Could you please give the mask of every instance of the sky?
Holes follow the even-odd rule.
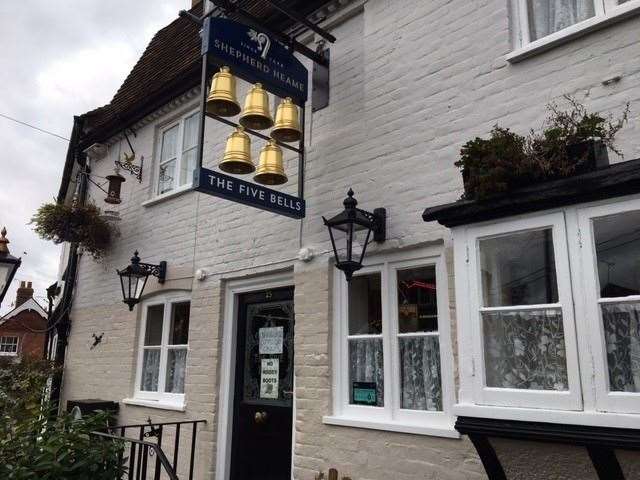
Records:
[[[3,0],[0,4],[0,227],[5,226],[11,254],[22,258],[22,264],[0,308],[0,315],[10,310],[15,299],[15,291],[20,281],[33,281],[36,300],[46,307],[46,288],[57,279],[61,247],[38,238],[28,223],[40,204],[54,200],[59,188],[67,147],[66,141],[10,121],[1,115],[9,116],[69,139],[74,116],[108,103],[135,63],[156,31],[176,18],[179,10],[191,7],[191,0]]]

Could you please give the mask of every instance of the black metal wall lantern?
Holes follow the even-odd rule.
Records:
[[[105,178],[108,180],[107,196],[104,201],[110,204],[121,204],[121,187],[122,183],[126,181],[124,177],[120,174],[117,168],[113,175],[109,175]]]
[[[0,232],[0,304],[1,304],[18,268],[21,266],[21,259],[10,255],[7,245],[9,241],[6,237],[6,228],[2,228]]]
[[[123,302],[129,306],[129,310],[132,311],[135,305],[139,302],[149,276],[154,276],[158,278],[158,282],[162,284],[165,281],[167,262],[162,260],[158,265],[139,262],[141,261],[136,250],[131,260],[131,264],[121,270],[117,270],[121,283],[123,298]]]
[[[373,241],[378,242],[384,242],[386,238],[386,208],[377,208],[371,213],[357,208],[357,200],[353,198],[354,192],[349,188],[348,196],[344,201],[344,211],[329,219],[323,218],[324,224],[328,227],[336,262],[336,268],[343,271],[347,280],[350,281],[354,272],[361,269],[367,246],[373,232]]]

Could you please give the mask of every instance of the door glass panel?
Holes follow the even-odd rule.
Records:
[[[620,214],[597,218],[593,220],[594,239],[596,252],[600,294],[601,298],[620,297],[632,295],[640,295],[640,211],[633,211]]]
[[[172,304],[172,313],[169,342],[169,345],[184,345],[188,344],[189,319],[190,309],[190,302],[184,302],[180,303]]]
[[[163,325],[164,305],[154,305],[147,308],[146,330],[144,345],[147,346],[157,346],[161,344],[162,338]]]
[[[554,257],[554,249],[551,229],[544,229],[505,235],[479,241],[483,300],[485,307],[558,303],[558,295]]]
[[[542,310],[504,311],[482,312],[486,379],[486,386],[491,387],[537,390],[568,390],[568,380],[562,314],[561,309],[546,309]]]
[[[399,333],[428,332],[438,331],[436,284],[435,266],[431,266],[397,271],[398,295],[398,309]]]
[[[376,334],[382,334],[381,280],[381,273],[372,273],[370,274],[354,276],[348,286],[348,303],[349,335]]]
[[[251,402],[286,406],[291,405],[293,388],[293,302],[289,301],[252,304],[247,307],[245,355],[243,397],[245,402]]]

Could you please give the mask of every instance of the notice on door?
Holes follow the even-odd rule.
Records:
[[[260,398],[269,399],[278,399],[279,375],[279,358],[265,358],[261,360],[261,375]]]
[[[283,326],[275,327],[259,328],[259,351],[260,355],[283,354]]]

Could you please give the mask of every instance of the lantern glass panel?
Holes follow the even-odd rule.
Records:
[[[4,291],[10,275],[14,266],[13,264],[8,264],[0,263],[0,294]]]
[[[362,263],[370,230],[362,226],[351,224],[343,224],[332,228],[337,258],[339,262],[356,261],[354,262]]]

